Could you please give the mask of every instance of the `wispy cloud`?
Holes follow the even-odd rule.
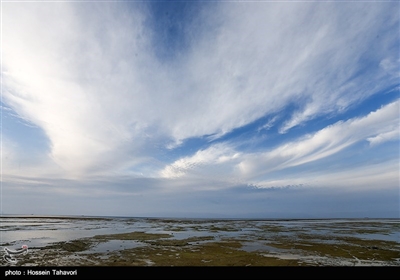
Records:
[[[226,178],[227,181],[234,180],[244,182],[264,182],[259,185],[268,186],[274,186],[278,182],[273,179],[268,183],[262,178],[274,172],[320,160],[341,152],[352,145],[362,141],[369,141],[373,143],[385,140],[398,140],[398,125],[400,121],[399,112],[399,101],[397,100],[366,116],[338,122],[314,133],[301,137],[296,140],[283,144],[266,152],[248,153],[238,151],[230,144],[217,144],[196,153],[192,156],[182,158],[165,167],[160,173],[166,177],[171,178],[184,176],[194,178],[199,177]],[[290,181],[300,183],[297,179],[290,178],[290,180],[284,180],[278,179],[280,185],[285,181],[288,185]],[[343,170],[347,177],[353,172]],[[330,171],[321,168],[323,173],[330,174]],[[357,178],[362,177],[358,173]],[[305,183],[303,177],[301,183]],[[380,175],[384,174],[382,169]],[[283,176],[288,176],[286,172]]]
[[[399,174],[399,164],[397,159],[379,163],[366,163],[361,166],[357,166],[350,169],[344,167],[338,170],[330,170],[329,168],[312,172],[295,172],[292,174],[287,173],[285,176],[272,176],[272,179],[258,180],[251,185],[258,188],[282,188],[286,186],[296,186],[320,188],[331,188],[344,189],[350,192],[356,192],[372,190],[385,190],[387,189],[394,190],[398,188]]]
[[[275,116],[272,118],[266,123],[257,129],[258,132],[262,130],[268,130],[275,125],[275,121],[276,122],[278,118],[279,117]]]
[[[368,138],[367,140],[369,141],[371,145],[377,145],[383,143],[387,141],[391,141],[398,140],[400,137],[399,129],[400,128],[396,127],[392,129],[394,130],[388,132],[382,133],[376,136]]]
[[[222,178],[229,175],[232,170],[220,170],[225,168],[230,169],[229,165],[224,165],[228,162],[230,164],[237,159],[241,157],[240,153],[235,151],[227,145],[223,144],[218,144],[204,150],[197,151],[193,156],[182,158],[167,166],[160,172],[160,176],[167,178],[174,178],[181,177],[189,173],[191,176],[196,175],[197,172],[200,171],[199,177],[203,177],[207,173],[209,178],[215,177]],[[220,166],[216,170],[215,166]]]
[[[161,60],[156,54],[157,34],[146,24],[151,16],[145,5],[136,3],[9,3],[3,3],[3,63],[4,75],[3,100],[22,118],[43,130],[50,141],[48,157],[66,172],[65,176],[88,176],[154,164],[153,171],[166,164],[158,158],[159,152],[179,147],[186,139],[210,135],[216,138],[268,114],[278,114],[291,103],[300,104],[289,120],[280,128],[283,133],[318,116],[334,112],[339,112],[396,82],[398,32],[388,32],[397,30],[398,12],[391,3],[252,3],[218,3],[203,7],[189,25],[185,34],[189,46],[173,62]],[[394,115],[390,106],[375,113],[379,115],[389,110],[392,122],[384,117],[385,129],[379,128],[374,115],[336,124],[299,141],[283,145],[275,150],[258,154],[241,154],[227,144],[212,147],[176,161],[163,169],[162,176],[175,177],[202,169],[203,173],[230,176],[236,172],[245,178],[252,178],[272,170],[301,164],[331,155],[368,136],[371,143],[377,143],[374,137],[393,138]],[[367,66],[368,72],[360,74]],[[218,165],[218,170],[208,167]]]

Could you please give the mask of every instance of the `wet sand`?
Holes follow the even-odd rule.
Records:
[[[400,219],[323,220],[225,220],[116,218],[69,217],[1,217],[1,266],[8,266],[400,266]],[[20,248],[25,243],[29,248],[26,254],[15,256],[16,261],[15,265],[4,260],[4,247],[15,250]]]

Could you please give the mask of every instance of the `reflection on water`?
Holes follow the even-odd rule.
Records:
[[[353,261],[346,260],[332,259],[328,261],[329,257],[316,255],[310,262],[308,255],[299,256],[300,250],[289,252],[284,242],[289,241],[293,246],[300,245],[303,249],[314,245],[308,243],[311,239],[314,244],[326,244],[334,246],[346,243],[347,238],[380,241],[392,241],[397,243],[400,250],[400,220],[396,219],[371,219],[303,220],[228,220],[186,219],[182,220],[133,218],[116,218],[102,217],[98,218],[68,217],[8,217],[0,216],[0,246],[4,247],[17,248],[25,244],[31,249],[36,249],[60,242],[92,237],[98,235],[106,235],[122,233],[139,232],[162,234],[169,236],[161,238],[167,240],[187,240],[190,245],[206,243],[210,241],[217,242],[232,239],[239,240],[242,245],[241,250],[249,252],[259,252],[267,256],[279,256],[279,258],[298,259],[302,258],[305,262],[318,264],[345,265],[349,263],[358,265],[371,264],[371,262],[360,262],[355,256]],[[93,243],[89,249],[82,251],[77,255],[91,253],[105,253],[115,251],[131,249],[150,245],[142,241],[128,240],[111,240]],[[382,263],[378,260],[373,263],[376,265]]]
[[[80,252],[83,253],[104,253],[112,251],[130,249],[139,247],[146,246],[146,244],[142,242],[138,242],[129,240],[130,241],[122,240],[111,240],[106,242],[100,243],[87,250]]]
[[[390,241],[399,241],[400,233],[400,220],[301,220],[285,221],[267,220],[261,221],[243,220],[239,221],[233,220],[212,221],[202,220],[177,220],[173,224],[169,218],[166,223],[161,219],[108,218],[96,219],[17,218],[0,217],[1,228],[0,232],[1,236],[0,245],[12,243],[16,244],[20,241],[29,242],[34,246],[44,246],[51,242],[68,241],[68,240],[107,234],[124,233],[135,231],[141,231],[149,233],[161,233],[172,234],[175,239],[183,239],[191,237],[212,236],[218,238],[245,235],[261,236],[266,239],[277,232],[271,231],[271,226],[274,226],[281,236],[292,236],[299,233],[321,236],[331,235],[336,236],[345,236]]]

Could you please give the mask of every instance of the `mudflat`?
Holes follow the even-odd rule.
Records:
[[[186,219],[124,218],[60,217],[2,217],[1,266],[224,266],[400,266],[400,219],[340,219],[318,220],[232,220]],[[15,251],[23,245],[28,245],[28,252],[14,257],[15,263],[6,262],[4,247]]]

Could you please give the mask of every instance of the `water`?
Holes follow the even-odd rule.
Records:
[[[106,235],[122,233],[141,232],[152,234],[169,234],[160,240],[187,240],[190,246],[196,246],[210,242],[222,242],[228,240],[239,240],[243,246],[239,249],[248,252],[259,252],[265,256],[302,260],[309,265],[399,265],[400,254],[397,260],[361,260],[350,253],[348,258],[331,257],[327,254],[311,250],[318,244],[327,244],[333,248],[345,245],[360,246],[361,242],[372,245],[362,245],[372,250],[389,242],[392,249],[400,252],[400,219],[357,219],[301,220],[233,220],[181,219],[177,220],[165,219],[114,217],[70,217],[0,216],[0,246],[17,249],[26,244],[29,248],[38,250],[50,245],[84,238],[91,238],[98,235]],[[140,240],[120,240],[112,238],[106,241],[93,243],[91,247],[78,253],[79,255],[92,254],[102,254],[143,247],[151,245]],[[175,254],[179,248],[170,249]],[[381,244],[376,246],[372,244]]]

